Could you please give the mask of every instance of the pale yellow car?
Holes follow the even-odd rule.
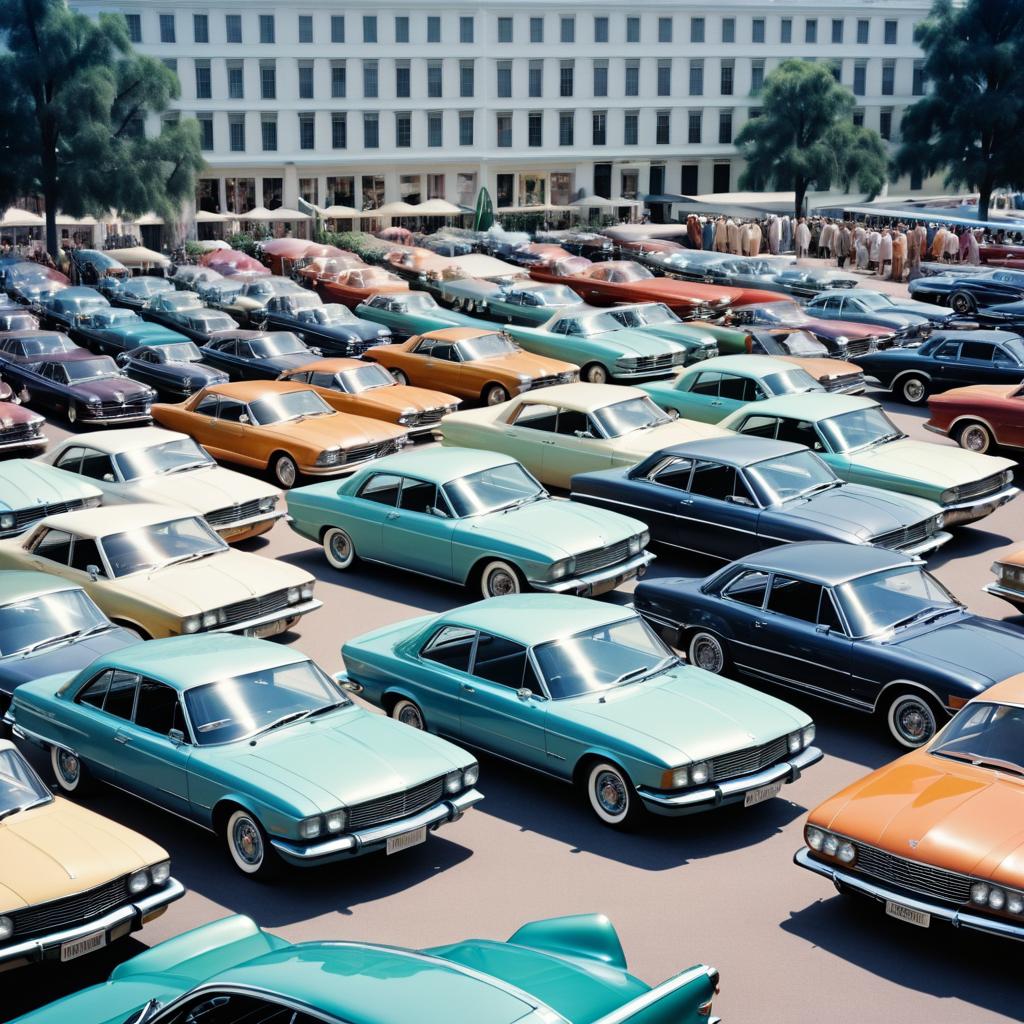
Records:
[[[184,887],[171,876],[169,856],[163,848],[139,834],[61,797],[54,796],[12,742],[0,740],[0,972],[43,960],[66,962],[103,948],[163,914],[167,906],[184,895]]]
[[[291,629],[302,616],[322,606],[313,596],[314,576],[287,563],[232,549],[201,517],[166,505],[141,504],[109,506],[48,516],[27,534],[0,543],[0,569],[27,569],[51,573],[79,584],[112,621],[138,632],[144,639],[209,632],[231,632],[257,637],[271,637]]]

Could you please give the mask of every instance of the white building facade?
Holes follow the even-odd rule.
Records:
[[[72,0],[74,8],[93,16],[108,10],[125,14],[137,50],[164,60],[179,76],[182,94],[172,115],[199,118],[207,167],[198,185],[197,206],[214,212],[242,213],[256,205],[294,207],[300,198],[322,207],[336,204],[371,209],[392,201],[440,198],[469,207],[485,185],[499,209],[568,203],[582,194],[644,198],[649,194],[699,194],[735,190],[742,165],[732,141],[748,117],[757,115],[762,80],[784,59],[796,57],[827,63],[856,96],[856,119],[896,141],[903,111],[924,91],[922,56],[913,39],[915,24],[929,12],[930,0],[863,0],[856,5],[830,0],[721,0],[713,6],[682,0],[543,2],[405,2],[398,5],[352,6],[316,0],[177,0]],[[920,181],[905,181],[903,191],[922,187]]]

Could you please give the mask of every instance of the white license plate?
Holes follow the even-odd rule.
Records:
[[[890,916],[922,928],[929,928],[931,917],[929,913],[905,906],[893,901],[889,900],[886,903],[886,913]]]
[[[61,944],[60,960],[64,962],[72,960],[106,946],[106,931],[99,931],[86,936],[80,939]]]
[[[252,627],[245,630],[245,635],[249,637],[259,638],[263,638],[276,635],[283,631],[283,625],[281,621],[276,621]]]
[[[427,830],[426,825],[412,831],[389,838],[386,845],[386,854],[389,855],[403,851],[409,848],[426,842]]]
[[[780,792],[782,787],[782,782],[780,781],[748,791],[744,797],[744,806],[748,807],[773,798],[777,796]]]

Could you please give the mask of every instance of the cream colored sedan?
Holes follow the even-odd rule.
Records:
[[[148,502],[171,505],[197,513],[228,542],[237,542],[266,533],[285,513],[277,509],[280,494],[271,484],[222,467],[188,435],[155,427],[142,427],[71,435],[38,460],[89,481],[102,490],[104,504]]]
[[[233,550],[199,517],[153,503],[104,507],[49,516],[27,535],[0,543],[0,569],[24,569],[48,572],[80,584],[112,621],[152,638],[204,632],[230,632],[259,637],[275,636],[293,627],[302,616],[322,606],[313,596],[314,577],[284,562]]]

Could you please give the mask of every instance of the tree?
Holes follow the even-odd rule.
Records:
[[[167,218],[175,217],[183,201],[194,194],[196,172],[203,166],[196,119],[164,123],[158,136],[146,137],[143,126],[148,115],[163,113],[180,92],[176,76],[158,60],[136,54],[131,47],[125,20],[119,15],[101,15],[97,22],[71,10],[63,0],[4,0],[0,5],[0,35],[6,38],[7,49],[0,53],[0,204],[7,205],[21,195],[41,194],[45,205],[47,250],[57,257],[56,212],[60,211],[74,216],[99,215],[112,208],[129,215],[153,211]]]
[[[802,216],[805,195],[812,186],[826,191],[835,180],[848,190],[854,182],[872,199],[885,184],[887,168],[886,150],[878,133],[853,124],[854,95],[836,81],[828,66],[791,58],[781,64],[765,79],[761,114],[747,121],[736,138],[736,145],[747,164],[740,178],[740,187],[759,191],[769,188],[795,191],[795,216]]]
[[[992,191],[997,187],[1024,188],[1024,2],[1020,0],[970,0],[961,7],[950,0],[936,0],[927,19],[916,26],[915,39],[925,54],[924,77],[932,85],[929,93],[906,110],[901,125],[902,142],[894,161],[897,171],[931,174],[944,169],[946,185],[965,187],[979,191],[979,219],[987,220]]]

